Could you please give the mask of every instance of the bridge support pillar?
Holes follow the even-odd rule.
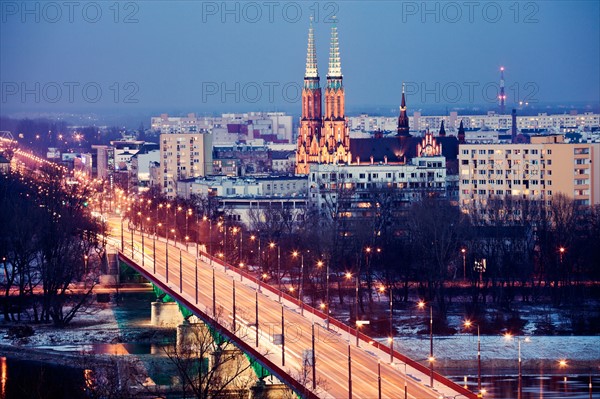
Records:
[[[177,302],[151,302],[151,325],[161,327],[175,327],[182,323],[183,317],[180,312]]]
[[[284,384],[279,383],[277,384],[266,384],[262,381],[258,381],[254,386],[250,388],[251,394],[249,399],[281,399],[289,397],[294,392]]]
[[[201,322],[192,323],[185,321],[177,326],[177,332],[176,341],[177,349],[180,350],[187,348],[194,348],[195,346],[202,345],[206,346],[206,337],[212,338],[209,333],[205,324]]]

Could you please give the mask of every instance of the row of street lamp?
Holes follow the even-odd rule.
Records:
[[[359,326],[369,323],[359,319],[359,290],[360,282],[358,273],[347,272],[345,276],[350,281],[353,277],[356,283],[355,288],[354,310],[356,326],[356,346],[359,347]],[[477,389],[480,395],[486,394],[481,384],[481,351],[480,324],[467,319],[464,323],[465,328],[477,327]],[[429,320],[430,350],[428,359],[430,372],[430,386],[433,387],[434,379],[433,321],[433,306],[429,303]],[[389,300],[389,327],[390,363],[394,361],[393,300],[393,293],[391,285],[388,292]],[[290,255],[294,258],[300,258],[300,279],[298,296],[300,300],[301,315],[304,311],[303,303],[304,269],[304,251],[293,251]],[[281,246],[269,241],[268,248],[272,249],[277,248],[277,286],[279,293],[279,299],[281,303]],[[326,295],[325,302],[320,305],[321,309],[325,311],[327,327],[329,329],[329,265],[327,261],[326,268]],[[521,354],[521,337],[517,337],[518,345],[518,362],[519,398],[521,398],[522,363]],[[176,243],[176,230],[167,226],[168,209],[172,207],[168,203],[166,206],[167,212],[165,216],[166,246],[168,252],[169,231],[173,236],[173,242]],[[258,243],[258,254],[259,270],[262,270],[261,259],[261,240],[260,235],[250,235],[250,241]],[[242,260],[242,249],[243,237],[241,228],[233,226],[232,231],[234,235],[240,232],[240,267],[244,266]],[[212,255],[212,220],[205,216],[201,219],[209,224],[209,251]],[[187,249],[189,239],[188,232],[189,227],[188,218],[193,214],[190,208],[185,214],[186,224],[186,232],[185,241]],[[466,278],[466,249],[462,247],[461,252],[463,259],[463,277]],[[150,218],[143,219],[141,211],[136,213],[141,222],[140,230],[143,237],[143,226],[144,220],[150,224]],[[326,264],[323,260],[317,260],[316,265],[320,270]],[[423,301],[419,301],[418,307],[423,310],[427,304]],[[565,252],[565,247],[560,247],[559,252],[561,260]],[[224,232],[224,249],[227,244],[227,230]],[[364,249],[368,256],[372,252],[372,248],[368,247]],[[219,257],[226,262],[226,255],[219,253]],[[121,240],[123,246],[123,224],[121,224]],[[285,349],[282,349],[282,361],[285,362]],[[220,228],[225,224],[222,220],[216,223]],[[560,367],[566,367],[566,361],[560,361]],[[156,233],[155,229],[153,248],[155,249]],[[381,285],[380,292],[385,292],[386,288]],[[258,332],[258,307],[257,309],[257,327]],[[506,334],[506,338],[511,338],[511,334]],[[182,207],[178,207],[176,211],[181,211]],[[293,292],[293,287],[289,287],[290,292]],[[180,255],[180,270],[181,268],[181,253]],[[132,238],[132,252],[133,250],[133,236]],[[523,340],[528,343],[529,338]],[[159,208],[164,207],[159,203]],[[157,227],[162,227],[160,222]],[[168,257],[166,268],[168,269]],[[158,216],[158,207],[156,211]]]

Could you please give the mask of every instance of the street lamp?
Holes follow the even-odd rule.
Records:
[[[261,263],[261,245],[260,234],[254,235],[253,233],[250,238],[253,241],[257,240],[258,242],[258,264],[259,270],[261,270],[262,272]]]
[[[388,339],[390,343],[390,363],[393,363],[394,340],[393,323],[393,295],[392,286],[390,285],[389,291],[388,296],[389,294],[389,312],[390,310],[389,319],[389,337]],[[385,292],[385,287],[382,285],[380,288],[380,292],[383,293]]]
[[[561,370],[566,368],[568,365],[568,361],[565,359],[559,359],[558,362],[559,367]],[[567,377],[565,374],[563,377],[564,384],[564,388],[566,394],[567,388]]]
[[[280,245],[277,245],[277,259],[278,259],[277,264],[277,277],[278,293],[278,297],[280,303],[281,301],[281,277],[280,273],[281,261],[280,251],[281,247]],[[276,245],[274,242],[272,242],[268,244],[270,248],[274,248]]]
[[[357,348],[359,345],[359,326],[358,305],[359,283],[359,274],[357,273],[355,277],[356,284],[355,287],[355,313],[356,335],[356,342]],[[345,277],[349,280],[351,280],[353,276],[351,272],[346,272],[346,273]]]
[[[560,263],[562,264],[563,260],[563,257],[566,250],[565,247],[562,246],[560,247],[559,248]]]
[[[301,252],[295,251],[291,254],[294,258],[298,257],[299,254],[301,258],[301,271],[300,275],[299,294],[299,298],[301,310],[301,315],[303,315],[303,289],[304,269],[304,262],[303,253]]]
[[[518,399],[521,399],[522,395],[522,368],[521,345],[521,337],[517,335],[518,347]],[[504,337],[508,340],[512,339],[512,334],[508,332],[504,334]],[[525,342],[530,342],[530,338],[525,336],[524,341]]]
[[[463,260],[463,279],[466,280],[466,248],[462,247],[464,248],[461,248],[461,252]]]
[[[480,327],[479,323],[475,323],[470,320],[465,320],[464,323],[465,328],[469,329],[471,326],[476,325],[477,327],[477,345],[478,343],[477,350],[478,372],[478,391],[481,392],[481,350],[480,331]]]
[[[321,306],[322,310],[326,311],[326,321],[327,329],[329,329],[329,325],[330,321],[329,319],[330,311],[329,288],[329,261],[326,266],[326,292],[325,303],[321,303]],[[324,263],[321,259],[317,263],[318,268],[322,268]]]
[[[433,389],[434,378],[434,374],[433,365],[435,359],[433,353],[433,323],[432,310],[432,306],[430,303],[429,307],[430,311],[430,321],[429,325],[430,337],[430,351],[428,360],[430,364],[430,385]],[[422,300],[418,302],[418,306],[420,309],[424,309],[426,303]]]
[[[186,237],[189,236],[188,225],[188,217],[191,216],[192,216],[192,212],[193,212],[191,208],[189,208],[186,213],[185,218],[185,224],[186,234],[185,232]],[[186,242],[186,246],[187,248],[187,244]]]

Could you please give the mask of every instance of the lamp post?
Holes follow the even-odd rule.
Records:
[[[212,224],[210,218],[209,219],[206,215],[202,217],[204,221],[208,221],[209,227],[209,247],[210,263],[212,266]]]
[[[470,320],[465,320],[464,323],[465,328],[469,328],[474,325],[478,326],[477,327],[477,351],[478,373],[478,390],[481,394],[482,389],[481,386],[481,350],[480,331],[480,327],[479,323],[474,323]],[[520,362],[519,364],[519,369],[520,367]],[[519,354],[519,358],[520,360],[520,356]],[[519,347],[520,349],[520,344]]]
[[[278,301],[281,302],[281,281],[280,270],[281,262],[280,249],[281,249],[280,245],[277,245],[273,242],[272,242],[268,244],[270,248],[275,248],[273,247],[277,246],[277,276],[278,296]]]
[[[294,251],[291,255],[295,258],[299,256],[297,255],[300,255],[301,261],[300,284],[299,282],[299,298],[301,310],[301,315],[303,315],[303,291],[304,269],[304,261],[303,252]]]
[[[262,272],[261,261],[261,247],[260,232],[258,231],[256,235],[254,234],[251,235],[250,238],[251,241],[257,241],[258,245],[258,267],[261,272]]]
[[[521,336],[517,336],[518,350],[518,399],[521,399],[522,395],[522,367],[521,344]],[[504,334],[504,336],[507,340],[509,340],[513,337],[511,333],[508,332]],[[530,342],[530,337],[526,337],[522,340],[525,342]]]
[[[389,294],[389,331],[390,353],[390,363],[393,363],[394,340],[393,323],[393,294],[392,287],[390,284],[388,296]],[[385,287],[381,285],[380,290],[381,293],[385,292]]]
[[[464,248],[461,248],[461,252],[463,261],[463,280],[466,280],[466,248],[462,247]]]
[[[169,210],[171,207],[171,203],[167,203],[166,205],[165,220],[165,227],[168,233],[169,227],[168,218]],[[168,237],[167,240],[168,242]]]
[[[321,306],[326,312],[326,325],[328,330],[329,328],[329,262],[327,262],[326,267],[326,288],[325,303]],[[317,263],[317,268],[322,268],[324,264],[325,263],[321,260],[320,259]]]
[[[561,370],[566,368],[568,365],[568,361],[565,359],[559,359],[558,362],[559,367]],[[567,377],[565,374],[563,377],[564,385],[565,394],[567,391]]]
[[[429,325],[430,337],[430,351],[428,360],[430,365],[430,385],[433,389],[434,377],[434,373],[433,364],[435,359],[433,353],[433,323],[432,310],[432,306],[430,303],[429,307],[430,313],[430,321]],[[425,302],[421,300],[418,304],[419,309],[423,309],[425,306]]]
[[[359,327],[358,306],[359,282],[359,276],[358,272],[355,278],[356,283],[355,288],[355,299],[354,303],[355,307],[355,314],[356,334],[356,345],[358,348],[359,344]],[[348,272],[345,275],[347,279],[351,280],[353,276],[352,273]]]
[[[188,217],[191,216],[192,216],[192,212],[193,212],[191,208],[189,208],[186,213],[185,220],[185,226],[186,232],[185,234],[187,238],[189,236],[188,223]],[[187,248],[187,241],[186,243],[186,250]]]

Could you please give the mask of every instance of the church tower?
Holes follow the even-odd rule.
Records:
[[[410,137],[409,128],[409,120],[406,111],[407,110],[405,98],[405,86],[403,82],[402,89],[402,94],[400,110],[400,114],[398,119],[397,132],[397,136],[405,136]]]
[[[349,139],[348,123],[345,114],[345,93],[343,83],[337,26],[336,27],[335,20],[331,30],[331,40],[327,78],[327,85],[325,91],[325,114],[323,120],[323,132],[320,143],[321,151],[321,158],[319,161],[323,163],[346,163],[350,158],[348,153],[350,144]]]
[[[302,93],[302,113],[300,123],[300,129],[298,137],[296,157],[296,174],[309,174],[309,163],[313,163],[317,162],[320,154],[319,149],[322,126],[322,104],[320,83],[320,79],[318,73],[316,51],[314,40],[314,31],[311,18],[308,37],[308,43],[304,81]]]

